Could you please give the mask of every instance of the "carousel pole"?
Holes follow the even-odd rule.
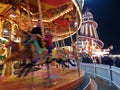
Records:
[[[63,46],[65,46],[65,42],[63,38],[62,43],[63,41]]]
[[[32,28],[31,18],[30,15],[30,11],[29,0],[26,0],[27,6],[27,8],[28,12],[27,10],[28,18],[28,29],[27,27],[28,30]]]
[[[42,32],[43,37],[44,39],[44,26],[42,20],[42,15],[41,4],[40,0],[38,0],[38,8],[39,16],[40,24]]]
[[[55,41],[55,46],[57,49],[58,45],[57,40],[56,40]],[[57,39],[56,27],[55,29],[55,36],[56,38]]]
[[[20,40],[23,38],[21,38],[22,36],[22,24],[21,26],[22,20],[22,14],[21,10],[19,10],[20,16],[18,23],[18,27],[19,29],[17,30],[20,30],[16,33],[19,35],[17,35]],[[19,46],[22,47],[22,43],[20,42]],[[22,63],[22,60],[20,60],[20,63]],[[20,7],[20,3],[19,1],[19,5]],[[19,32],[20,32],[20,33],[19,34]]]
[[[19,0],[19,12],[20,18],[19,16],[18,27],[20,32],[22,29],[22,24],[21,26],[22,22],[22,13],[20,5],[21,5],[21,0]],[[18,33],[18,37],[21,37],[21,33],[22,32]]]
[[[62,38],[60,42],[61,43],[61,47],[64,47],[63,44]]]
[[[38,5],[39,17],[41,27],[42,33],[43,38],[45,38],[44,33],[44,26],[42,21],[42,17],[41,4],[40,0],[38,0]],[[47,69],[48,79],[47,77],[48,81],[47,86],[51,86],[52,84],[52,82],[50,76],[50,67],[49,63],[45,64],[47,65]],[[49,55],[48,57],[45,59],[49,59]]]
[[[58,35],[57,30],[56,32],[56,28],[55,28],[56,40],[57,38],[56,43],[57,47],[59,47]]]
[[[79,54],[78,50],[79,48],[78,44],[76,45],[77,57],[76,58],[78,71],[78,75],[80,78],[80,65]],[[78,41],[78,33],[79,29],[76,34],[76,41]]]
[[[70,36],[71,44],[72,46],[73,41],[74,43],[72,36],[73,35]],[[70,25],[68,26],[70,34],[72,34]],[[71,49],[70,47],[70,51],[73,51]]]
[[[65,47],[65,42],[63,37],[62,40],[63,47]],[[63,36],[65,35],[64,33]]]
[[[78,48],[78,44],[76,47],[74,42],[72,36],[73,35],[70,36],[71,42],[72,43],[71,46],[73,44],[73,49],[76,49],[72,51],[74,52],[78,52],[74,54],[76,54],[75,57],[77,63],[78,73],[79,78],[80,76],[80,62],[78,56],[79,58]],[[77,30],[76,37],[76,41],[78,41],[78,32]],[[71,29],[69,24],[69,31],[71,35]]]
[[[28,18],[28,29],[27,27],[28,30],[32,28],[31,18],[30,15],[30,11],[29,0],[26,1],[27,4],[27,8],[28,12],[27,10]],[[32,71],[32,82],[34,79],[34,73]]]
[[[72,34],[70,37],[72,49],[74,49],[72,45],[73,45],[73,41]],[[69,30],[69,31],[71,35],[71,30],[70,25],[68,26]],[[70,53],[72,51],[70,47]]]
[[[0,17],[0,37],[2,37],[2,17]]]
[[[55,47],[58,47],[56,41],[55,42]]]
[[[59,42],[57,39],[57,46],[60,47]],[[58,39],[58,36],[57,37]]]
[[[69,31],[71,35],[71,29],[69,24]],[[73,40],[72,35],[70,37],[72,43]]]

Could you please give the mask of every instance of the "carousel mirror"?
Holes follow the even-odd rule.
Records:
[[[3,25],[3,29],[2,34],[3,38],[9,39],[10,38],[11,30],[12,26],[10,22],[6,20]]]

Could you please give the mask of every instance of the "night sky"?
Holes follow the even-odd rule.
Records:
[[[98,27],[97,30],[100,41],[101,39],[104,43],[104,48],[108,48],[111,45],[115,46],[114,47],[112,51],[111,50],[111,54],[120,54],[120,9],[119,11],[120,7],[119,0],[85,0],[85,4],[83,9],[83,13],[86,9],[87,8],[89,8],[91,13],[93,14],[94,20],[95,21],[98,23]]]

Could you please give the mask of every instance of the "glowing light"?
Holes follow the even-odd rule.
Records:
[[[3,32],[8,33],[8,30],[4,29]]]
[[[10,13],[10,17],[16,18],[16,16],[13,12],[11,15]]]

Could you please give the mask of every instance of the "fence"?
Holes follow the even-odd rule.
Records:
[[[110,86],[112,83],[118,87],[120,90],[120,68],[113,66],[110,67],[109,65],[97,64],[82,63],[81,62],[80,67],[81,69],[87,73],[95,77],[98,76],[101,78],[105,79],[105,80],[109,81]]]

